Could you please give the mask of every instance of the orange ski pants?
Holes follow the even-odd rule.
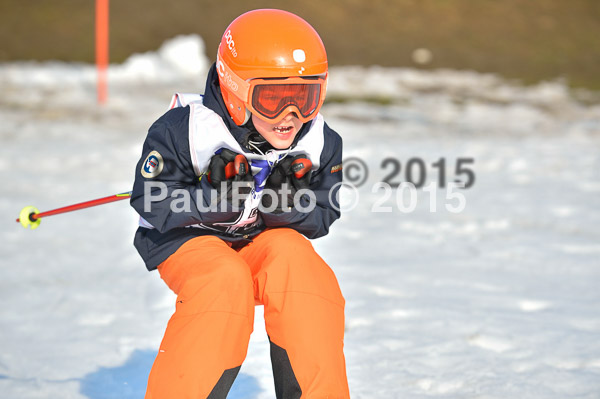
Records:
[[[343,350],[344,322],[344,300],[334,273],[314,250],[310,242],[299,233],[286,227],[264,231],[241,250],[234,250],[225,241],[213,236],[202,236],[187,242],[157,268],[162,278],[173,292],[177,294],[176,310],[170,320],[149,377],[146,399],[176,399],[225,398],[246,355],[254,318],[254,307],[256,302],[264,305],[265,324],[271,346],[271,358],[277,399],[309,398],[349,398]]]

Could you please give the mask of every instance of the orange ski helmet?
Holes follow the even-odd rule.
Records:
[[[327,82],[328,63],[325,48],[318,34],[311,25],[297,15],[277,9],[259,9],[242,14],[229,25],[222,36],[217,55],[217,70],[219,77],[220,89],[229,114],[237,125],[242,125],[248,121],[251,113],[270,123],[277,123],[290,112],[294,112],[303,123],[312,120],[317,114],[324,101]]]

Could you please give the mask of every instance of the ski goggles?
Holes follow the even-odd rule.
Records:
[[[315,118],[323,103],[326,90],[327,74],[316,76],[280,78],[259,78],[246,81],[240,78],[224,63],[217,59],[217,68],[218,72],[230,91],[234,93],[246,106],[251,112],[261,119],[269,123],[277,123],[289,113],[294,112],[303,124]]]

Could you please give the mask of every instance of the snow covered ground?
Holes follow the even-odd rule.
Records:
[[[423,71],[374,68],[332,68],[329,89],[330,98],[352,98],[356,101],[330,103],[322,109],[327,121],[345,138],[345,158],[361,158],[370,173],[358,190],[343,189],[346,211],[327,236],[313,243],[335,271],[347,301],[346,354],[350,387],[353,398],[509,398],[529,399],[600,398],[600,105],[580,104],[559,82],[523,87],[494,76],[460,71]],[[45,219],[36,231],[25,230],[14,221],[23,205],[36,205],[41,211],[129,190],[147,127],[164,112],[174,91],[201,91],[208,61],[192,55],[204,48],[197,37],[180,37],[166,44],[157,52],[133,56],[126,64],[110,67],[110,103],[96,107],[93,66],[55,63],[0,63],[0,169],[3,179],[0,198],[0,393],[6,399],[61,398],[142,398],[148,373],[175,299],[156,273],[147,273],[131,242],[138,219],[125,201]],[[259,306],[249,352],[230,398],[274,398],[266,335]],[[414,210],[402,212],[400,207],[409,204],[409,190],[396,202],[397,189],[371,189],[379,181],[404,181],[408,167],[415,182],[422,165],[427,188],[417,190]],[[451,191],[439,186],[440,178],[465,181],[470,175],[462,169],[471,169],[475,180],[471,188]],[[350,182],[361,177],[356,163],[344,170]],[[462,193],[464,210],[452,212],[460,203]],[[402,168],[393,174],[397,160]]]

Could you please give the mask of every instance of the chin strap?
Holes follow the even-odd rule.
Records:
[[[259,147],[259,146],[264,144],[267,141],[263,139],[262,141],[254,140],[248,140],[248,146],[256,152],[262,155],[266,155],[265,154]]]

